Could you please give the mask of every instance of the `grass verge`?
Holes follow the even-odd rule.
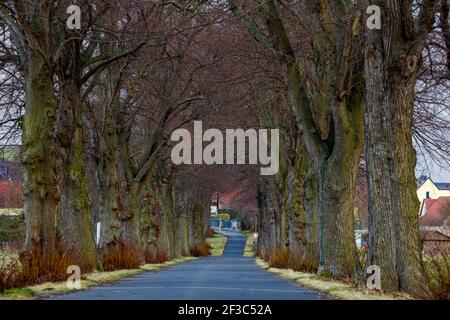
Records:
[[[168,267],[175,264],[195,260],[195,257],[184,257],[157,264],[146,264],[137,269],[119,270],[107,272],[94,272],[82,276],[81,284],[83,290],[93,286],[104,285],[132,276],[139,274],[146,271],[153,271]],[[37,285],[21,288],[14,288],[6,290],[3,294],[0,294],[0,300],[30,300],[42,298],[60,294],[64,294],[75,291],[70,289],[66,286],[66,282],[48,282]]]
[[[210,255],[213,256],[222,256],[228,238],[225,236],[221,234],[214,232],[214,236],[207,238],[207,243],[211,246]]]
[[[273,273],[282,278],[298,282],[300,285],[323,292],[333,299],[344,300],[400,300],[413,299],[406,295],[395,295],[383,294],[356,288],[351,284],[334,280],[325,279],[315,274],[296,271],[289,269],[282,269],[270,267],[267,262],[257,257],[256,262],[258,266],[268,271]]]
[[[244,251],[244,256],[251,257],[255,256],[255,254],[253,248],[254,248],[253,245],[254,238],[253,237],[253,232],[249,231],[243,231],[242,233],[246,235],[247,237],[246,245]]]

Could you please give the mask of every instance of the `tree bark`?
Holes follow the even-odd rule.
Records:
[[[357,265],[357,254],[355,241],[354,224],[354,199],[356,186],[356,182],[362,145],[360,142],[358,146],[345,148],[341,145],[335,147],[340,149],[339,154],[334,153],[327,159],[322,159],[319,165],[319,227],[320,265],[317,273],[337,278],[350,278],[354,275]]]
[[[305,236],[306,241],[303,259],[305,265],[312,270],[317,270],[319,265],[319,235],[318,212],[318,186],[317,169],[313,167],[313,163],[310,159],[308,167],[305,183],[304,181],[305,188],[304,203],[303,202],[306,217]]]
[[[26,230],[25,250],[30,253],[47,256],[53,253],[56,248],[56,216],[60,193],[58,187],[56,171],[56,163],[57,155],[55,135],[56,111],[57,104],[55,96],[52,70],[40,53],[34,51],[30,48],[25,72],[26,94],[26,110],[23,118],[22,139],[22,151],[21,158],[23,177],[24,207]]]
[[[422,263],[418,216],[419,204],[417,199],[415,174],[416,156],[412,143],[412,133],[415,86],[426,36],[433,23],[435,1],[425,1],[422,5],[420,15],[415,22],[411,12],[404,12],[398,0],[387,3],[376,1],[384,13],[382,30],[368,30],[365,52],[366,102],[366,146],[369,212],[369,246],[368,265],[378,265],[381,269],[382,289],[388,291],[401,290],[418,293],[422,288],[418,285],[422,280]],[[404,28],[416,24],[415,29]],[[413,6],[408,1],[406,6]]]
[[[141,237],[140,212],[140,205],[139,201],[140,191],[140,187],[138,183],[132,183],[127,187],[127,192],[125,206],[121,216],[121,225],[122,229],[123,243],[127,245],[133,246],[137,253],[142,264],[145,263],[143,246]]]
[[[99,204],[101,228],[99,247],[103,250],[113,249],[122,242],[120,214],[125,208],[119,193],[119,181],[117,173],[117,162],[116,158],[117,138],[113,129],[107,123],[105,133],[100,138],[99,147],[100,151],[99,158],[97,165],[97,179],[100,204]]]
[[[59,114],[59,127],[58,138],[62,163],[61,200],[59,205],[58,224],[58,230],[66,248],[71,251],[81,260],[79,265],[84,268],[84,272],[97,268],[101,269],[101,264],[96,249],[94,235],[94,228],[90,217],[91,207],[84,155],[84,130],[82,120],[82,97],[81,70],[82,66],[81,57],[81,40],[75,39],[68,43],[62,56],[58,72],[61,83],[61,100]]]

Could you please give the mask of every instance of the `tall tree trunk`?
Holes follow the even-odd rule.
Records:
[[[366,143],[367,171],[369,198],[369,247],[368,264],[380,266],[381,270],[382,289],[388,291],[402,291],[417,292],[422,289],[418,286],[422,279],[421,245],[419,235],[418,211],[419,205],[416,193],[415,167],[416,157],[412,142],[412,132],[415,86],[426,36],[433,24],[436,1],[423,1],[419,18],[415,22],[411,11],[412,2],[405,3],[408,10],[404,11],[398,0],[387,3],[376,1],[384,13],[382,30],[368,30],[365,52],[366,98]]]
[[[114,129],[107,126],[106,130],[112,132],[106,132],[100,139],[99,145],[100,153],[97,168],[97,179],[100,204],[99,204],[101,228],[99,246],[103,251],[116,248],[116,246],[122,243],[122,239],[120,213],[124,210],[122,200],[119,194],[119,181],[117,173],[117,163],[116,156],[117,138],[114,133]]]
[[[60,132],[59,136],[62,156],[62,166],[61,199],[59,207],[58,222],[58,229],[64,244],[67,249],[73,251],[81,260],[80,265],[82,265],[85,271],[89,271],[95,268],[101,268],[100,262],[98,258],[94,237],[94,230],[90,215],[91,203],[90,201],[84,156],[83,129],[81,114],[82,105],[81,100],[81,88],[74,79],[67,79],[67,83],[63,80],[61,91],[62,97]]]
[[[305,154],[297,155],[296,166],[291,168],[288,180],[289,186],[288,208],[289,224],[289,251],[290,255],[299,255],[303,266],[307,270],[316,271],[319,265],[318,224],[318,201],[317,172],[308,162],[308,156],[305,149]]]
[[[172,191],[172,186],[169,182],[162,185],[162,209],[164,217],[164,229],[167,234],[167,251],[169,258],[177,257],[178,245],[177,241],[179,240],[177,235],[178,229],[177,223],[175,220],[174,211],[174,207]]]
[[[57,105],[55,95],[52,71],[40,53],[34,52],[30,49],[29,59],[25,72],[26,94],[26,104],[22,132],[22,150],[21,159],[23,176],[24,208],[26,231],[25,250],[29,253],[36,254],[49,255],[54,252],[56,245],[56,213],[60,195],[56,175],[56,165],[57,153],[55,135],[56,109]]]
[[[82,71],[81,50],[81,42],[78,38],[68,42],[60,62],[58,73],[61,84],[61,100],[59,114],[59,129],[58,136],[62,161],[61,199],[59,208],[58,223],[58,228],[66,248],[74,252],[81,260],[80,264],[86,272],[96,268],[102,269],[96,248],[94,237],[94,230],[90,215],[91,207],[84,155],[84,130],[82,119],[82,85],[80,80]]]
[[[342,145],[336,146],[340,152],[335,152],[327,159],[322,159],[319,165],[319,228],[320,264],[318,273],[338,278],[353,276],[357,265],[357,257],[354,228],[354,200],[356,185],[356,181],[359,165],[360,154],[362,146],[361,143],[358,145],[353,145],[346,147]]]
[[[288,224],[289,253],[294,253],[303,257],[303,255],[306,250],[306,214],[303,202],[305,195],[305,191],[303,183],[305,178],[306,172],[303,168],[297,168],[290,166],[288,170],[287,187],[288,191],[287,202]]]
[[[318,214],[318,184],[317,169],[313,166],[313,161],[309,160],[307,173],[305,183],[304,207],[306,218],[305,216],[306,223],[305,232],[306,240],[305,251],[303,259],[304,263],[312,270],[317,270],[319,265],[319,237]]]
[[[258,183],[257,190],[257,204],[258,208],[257,221],[257,230],[258,234],[257,247],[257,253],[267,261],[275,251],[278,245],[277,240],[277,235],[276,214],[275,205],[273,200],[274,192],[272,191],[274,187],[273,182],[270,178],[264,178]]]
[[[145,263],[143,246],[141,237],[140,218],[140,202],[139,204],[140,187],[138,183],[132,183],[127,189],[127,195],[126,204],[121,216],[122,224],[121,222],[122,227],[123,243],[127,245],[133,246],[137,252],[141,261],[141,263]]]

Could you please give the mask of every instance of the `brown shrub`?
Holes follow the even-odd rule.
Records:
[[[208,229],[207,233],[207,237],[210,238],[214,237],[216,233],[211,229]]]
[[[317,270],[317,266],[318,262],[316,261],[309,261],[305,260],[301,251],[295,251],[291,250],[293,251],[289,251],[288,261],[287,264],[287,268],[297,271],[306,272],[311,272],[315,273]]]
[[[269,264],[271,267],[280,268],[287,268],[288,264],[289,257],[289,253],[288,249],[284,248],[277,248],[270,258],[269,260]]]
[[[151,264],[156,264],[163,263],[167,261],[168,261],[168,255],[166,251],[165,250],[157,249],[156,252],[154,252],[150,250],[146,250],[144,254],[145,262]]]
[[[15,287],[21,286],[20,275],[21,268],[18,256],[11,255],[7,252],[2,252],[4,253],[0,253],[0,293],[7,289]]]
[[[190,250],[190,254],[195,257],[198,257],[207,256],[210,254],[211,246],[208,244],[204,242],[202,243],[198,243],[191,246]]]
[[[33,254],[24,252],[19,255],[16,251],[5,249],[0,260],[0,292],[10,288],[21,287],[46,282],[54,282],[66,280],[68,276],[67,271],[67,267],[71,265],[76,265],[77,260],[74,254],[70,252],[60,250],[56,250],[50,255]]]
[[[62,281],[66,280],[68,276],[67,271],[67,267],[71,265],[79,265],[82,271],[84,266],[80,266],[75,254],[71,252],[59,250],[55,250],[53,253],[47,256],[32,254],[22,254],[20,259],[22,266],[22,277],[26,285],[37,283],[57,281]]]
[[[100,255],[103,268],[106,271],[111,271],[123,269],[134,269],[139,268],[142,264],[141,254],[138,249],[134,246],[130,245],[122,244],[100,250]]]

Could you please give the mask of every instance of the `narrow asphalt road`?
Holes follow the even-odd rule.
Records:
[[[118,299],[141,300],[310,300],[327,299],[323,294],[301,287],[292,282],[279,278],[272,274],[257,267],[253,257],[243,257],[246,239],[242,234],[230,232],[222,232],[229,237],[223,256],[219,257],[208,257],[172,266],[158,271],[147,272],[122,280],[111,285],[99,286],[73,293],[56,297],[53,299],[66,300],[113,300]]]

